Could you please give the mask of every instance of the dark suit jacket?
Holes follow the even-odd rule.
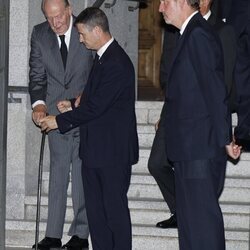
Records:
[[[80,126],[80,132],[81,144],[80,155],[83,160],[84,165],[91,168],[106,167],[121,165],[131,165],[136,163],[138,159],[138,140],[136,128],[135,105],[135,73],[132,63],[127,55],[115,40],[110,45],[102,56],[97,64],[93,67],[79,107],[70,112],[61,114],[56,117],[59,129],[63,133],[75,127]]]
[[[170,70],[166,94],[166,100],[167,104],[165,125],[166,131],[166,144],[167,154],[170,160],[175,161],[181,161],[211,158],[223,150],[225,145],[230,143],[230,117],[226,97],[227,95],[224,81],[223,66],[223,55],[221,45],[219,38],[204,18],[198,13],[192,17],[178,43],[173,62]]]
[[[235,16],[235,22],[237,26],[241,21],[241,26],[239,34],[237,52],[237,57],[235,71],[235,76],[237,99],[237,106],[238,124],[235,129],[235,133],[236,139],[246,139],[248,146],[248,151],[250,148],[249,144],[250,140],[250,108],[249,110],[250,104],[250,3],[245,7],[244,14],[237,16]]]
[[[213,13],[220,19],[225,19],[227,20],[230,14],[230,13],[232,6],[232,1],[234,0],[213,0],[212,6],[211,8]],[[242,0],[237,0],[240,1]]]
[[[237,47],[236,35],[234,29],[231,25],[225,23],[220,19],[218,18],[212,13],[208,19],[208,23],[211,24],[219,36],[222,46],[224,58],[224,67],[225,81],[227,88],[229,96],[229,104],[231,112],[235,111],[235,86],[233,74],[234,69],[236,60],[236,45]]]
[[[249,0],[231,0],[228,4],[227,0],[221,0],[222,2],[224,1],[224,3],[223,7],[226,8],[226,6],[231,6],[231,7],[227,14],[226,19],[228,24],[232,25],[235,29],[235,30],[237,37],[237,39],[244,30],[247,22],[248,17],[249,5]]]
[[[218,33],[222,45],[224,57],[224,61],[225,81],[227,88],[229,96],[229,104],[231,112],[235,112],[235,87],[233,73],[235,65],[236,57],[236,37],[235,32],[232,26],[225,23],[214,15],[213,11],[208,20],[207,20],[209,24],[213,26],[214,30]],[[169,69],[173,60],[174,52],[178,40],[179,34],[179,30],[171,25],[166,25],[164,35],[163,45],[162,52],[160,68],[160,80],[161,88],[164,89],[167,84]]]
[[[175,27],[171,25],[166,24],[165,27],[164,32],[164,36],[162,50],[160,66],[160,85],[162,89],[163,90],[164,90],[167,84],[167,82],[169,70],[170,67],[173,59],[174,53],[179,35],[179,30]]]
[[[37,25],[33,29],[31,40],[31,47],[29,65],[30,63],[29,82],[29,90],[32,104],[38,100],[43,100],[47,106],[49,114],[58,114],[59,112],[56,106],[58,101],[71,98],[75,98],[77,95],[81,94],[87,82],[88,76],[93,63],[92,54],[86,47],[79,42],[79,36],[76,27],[72,27],[69,50],[68,53],[66,69],[64,69],[56,34],[51,29],[47,21]]]

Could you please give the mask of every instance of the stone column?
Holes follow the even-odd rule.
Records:
[[[10,94],[11,103],[9,103],[8,112],[7,162],[7,209],[6,213],[7,219],[24,219],[24,213],[25,183],[25,154],[26,116],[26,96],[22,95]],[[28,7],[29,1],[25,0],[10,0],[10,19],[9,42],[9,85],[16,86],[27,86],[27,67],[28,69],[27,60],[28,48],[27,44],[28,38]]]

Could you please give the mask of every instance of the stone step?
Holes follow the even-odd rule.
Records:
[[[162,196],[157,185],[155,184],[150,185],[140,184],[132,184],[130,187],[129,192],[128,194],[130,198],[135,198],[142,199],[140,198],[149,199],[153,197],[157,199],[161,199],[163,197]],[[241,187],[228,187],[226,185],[220,198],[221,202],[231,202],[248,203],[250,200],[250,190],[249,188]]]
[[[222,194],[220,200],[224,202],[241,202],[245,203],[250,201],[250,177],[242,176],[237,176],[238,174],[236,172],[236,176],[228,177],[226,178],[225,183],[224,189]],[[150,174],[138,173],[140,174],[133,174],[131,179],[131,183],[128,195],[131,198],[144,198],[148,199],[152,198],[162,199],[162,196],[158,187],[158,186],[153,178]],[[49,179],[49,173],[44,171],[43,177],[42,192],[44,195],[48,195]],[[69,185],[68,191],[68,195],[71,196],[71,185]],[[227,167],[228,171],[234,171],[228,169],[233,169],[236,166]]]
[[[138,136],[139,144],[140,147],[146,147],[151,148],[155,135],[155,130],[154,125],[150,125],[148,124],[146,125],[138,124],[137,127]]]
[[[147,110],[143,108],[141,109],[137,109],[137,127],[139,142],[139,146],[142,147],[146,147],[150,148],[152,145],[155,134],[155,129],[154,125],[158,120],[160,116],[160,111],[156,109]],[[232,119],[233,128],[237,123],[237,118],[235,114],[233,114]],[[156,105],[157,108],[160,105]]]
[[[150,250],[154,249],[161,250],[178,250],[178,234],[176,229],[166,230],[159,229],[152,226],[145,225],[139,224],[133,224],[132,233],[133,231],[133,250]],[[34,244],[35,232],[35,221],[12,221],[6,220],[6,245],[9,247],[29,247]],[[232,230],[228,229],[225,233],[226,237],[226,250],[247,250],[248,248],[249,232],[246,230]],[[40,222],[40,240],[44,235],[46,224],[45,222]],[[65,233],[69,229],[69,224],[66,223],[64,229]],[[66,242],[68,240],[68,236],[64,234],[63,238],[63,242]],[[90,246],[90,250],[93,248]]]
[[[162,200],[150,199],[152,200],[137,200],[129,199],[129,205],[131,213],[131,219],[134,224],[141,224],[154,226],[157,222],[169,217],[169,212],[166,203]],[[230,204],[226,203],[222,203],[221,206],[224,218],[225,227],[230,229],[234,228],[242,230],[243,229],[249,229],[250,213],[250,203],[242,204],[238,204],[232,203]],[[30,196],[25,198],[25,220],[35,220],[36,214],[36,197]],[[47,218],[48,197],[42,197],[41,204],[41,220],[46,220]],[[68,204],[65,221],[71,222],[73,218],[72,200],[69,197],[67,203]]]
[[[155,101],[154,102],[146,101],[137,101],[136,104],[136,111],[137,123],[140,124],[154,124],[159,120],[161,111],[163,104],[163,102],[159,102]],[[232,124],[234,128],[237,124],[237,116],[234,112],[234,114],[232,114]]]
[[[250,157],[250,153],[242,153],[241,160],[236,164],[231,163],[233,162],[228,161],[227,163],[226,176],[232,178],[242,178],[247,179],[245,178],[250,178],[250,169],[249,165]],[[146,148],[141,148],[140,151],[140,158],[137,164],[136,164],[132,166],[132,170],[133,174],[149,174],[148,167],[147,168],[149,155],[150,153],[150,149]],[[43,174],[43,180],[46,181],[49,179],[49,172],[45,171]]]
[[[160,116],[161,111],[163,104],[163,102],[136,102],[136,111],[137,123],[140,124],[153,124],[157,122]]]
[[[225,180],[225,182],[224,187],[228,187],[243,188],[250,189],[250,178],[241,178],[227,177]],[[133,174],[131,178],[131,184],[152,185],[157,185],[156,182],[152,176],[148,174]]]
[[[236,177],[243,178],[250,178],[250,166],[249,168],[250,162],[250,153],[243,153],[241,157],[241,160],[236,164],[234,164],[229,161],[227,163],[226,175],[227,177],[231,177],[238,178]],[[149,174],[148,167],[147,168],[148,163],[148,159],[150,152],[150,150],[145,148],[140,150],[140,158],[137,164],[133,165],[132,169],[133,173],[138,174],[140,173],[145,174]]]

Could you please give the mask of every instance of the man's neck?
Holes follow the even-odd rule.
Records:
[[[188,6],[187,6],[183,12],[183,15],[178,19],[180,20],[179,24],[177,28],[181,29],[181,28],[184,23],[196,10],[193,9]]]

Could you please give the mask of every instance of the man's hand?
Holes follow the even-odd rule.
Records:
[[[45,105],[41,104],[36,105],[33,109],[32,118],[32,119],[34,123],[38,126],[40,126],[40,120],[44,118],[46,115],[47,110]]]
[[[159,127],[160,119],[156,122],[155,127],[155,131],[157,131]]]
[[[71,103],[71,102],[67,100],[62,100],[64,101],[59,101],[57,105],[57,107],[61,114],[62,113],[67,112],[71,110],[72,110]]]
[[[226,150],[228,155],[233,159],[238,159],[241,153],[241,149],[242,147],[237,145],[233,142],[232,142],[228,145],[226,145]]]
[[[40,120],[40,122],[41,130],[44,131],[49,132],[51,130],[57,129],[58,127],[56,120],[56,117],[54,116],[48,116]]]

